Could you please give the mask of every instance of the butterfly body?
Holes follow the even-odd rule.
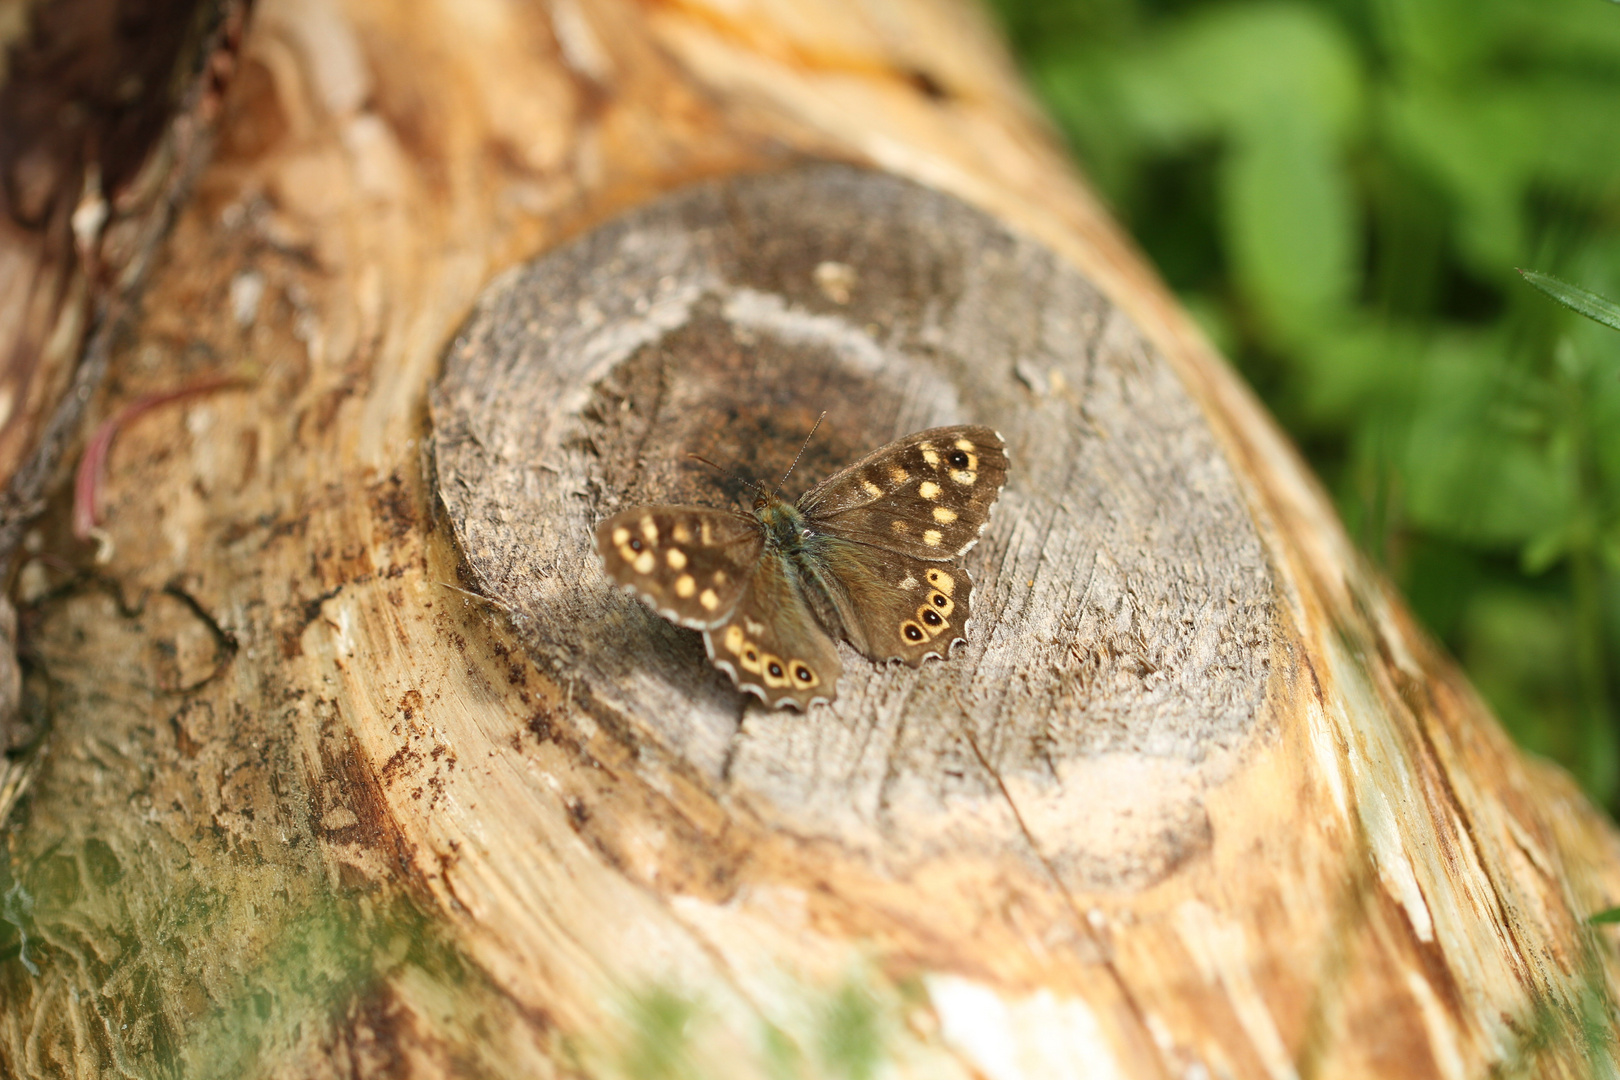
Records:
[[[957,561],[978,539],[1007,475],[1007,459],[1001,437],[987,427],[957,426],[920,432],[894,442],[834,474],[794,503],[763,493],[749,514],[696,506],[640,506],[609,517],[597,527],[597,547],[609,576],[673,622],[703,631],[709,658],[739,685],[774,707],[832,700],[842,668],[834,640],[841,637],[873,660],[898,659],[916,667],[929,657],[944,657],[963,636],[970,608],[971,579]]]

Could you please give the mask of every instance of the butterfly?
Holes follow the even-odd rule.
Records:
[[[610,516],[596,527],[596,546],[607,576],[672,622],[701,631],[709,658],[742,689],[774,707],[830,702],[843,669],[835,642],[840,637],[874,661],[900,660],[914,667],[964,641],[973,583],[959,560],[979,539],[1010,468],[1003,439],[989,427],[964,425],[930,429],[903,437],[838,471],[791,503],[760,487],[750,513],[697,506],[656,505],[635,507]]]

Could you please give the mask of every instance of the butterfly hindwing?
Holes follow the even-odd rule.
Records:
[[[966,552],[977,540],[1006,479],[1008,464],[1003,439],[989,427],[962,425],[921,431],[889,444],[835,474],[802,497],[798,505],[815,530],[926,560],[951,560]]]
[[[772,708],[792,704],[803,710],[816,701],[832,701],[842,668],[835,643],[814,616],[802,595],[802,585],[792,567],[779,555],[768,550],[759,557],[743,594],[724,624],[705,630],[704,639],[709,658],[732,677],[741,690],[755,694]]]
[[[917,559],[898,552],[876,550],[862,544],[830,538],[822,547],[825,566],[847,599],[840,610],[846,636],[857,649],[874,660],[900,659],[914,668],[930,657],[947,658],[954,643],[966,640],[965,631],[971,608],[972,582],[966,570],[956,564]]]
[[[704,630],[722,624],[736,606],[764,545],[764,533],[758,521],[733,512],[690,506],[643,506],[618,513],[604,520],[596,529],[597,548],[607,572],[620,586],[635,593],[663,616],[683,626]]]

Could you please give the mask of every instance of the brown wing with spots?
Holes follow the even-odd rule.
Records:
[[[861,544],[835,541],[822,547],[825,567],[848,600],[840,606],[845,635],[858,650],[875,660],[901,659],[914,668],[930,657],[945,658],[955,643],[965,640],[971,605],[972,582],[967,572],[957,564],[916,559],[898,552],[878,550]]]
[[[681,625],[705,630],[723,623],[737,604],[763,548],[764,534],[758,520],[735,513],[703,507],[670,506],[636,507],[607,518],[596,529],[596,546],[606,574],[627,591],[633,592],[661,615]]]
[[[758,559],[741,598],[724,624],[704,631],[704,640],[710,659],[733,678],[740,689],[758,696],[771,707],[793,705],[804,711],[815,701],[833,701],[842,668],[835,642],[820,625],[798,589],[795,578],[777,555],[768,551]]]
[[[801,498],[798,505],[814,530],[930,560],[949,560],[963,554],[975,544],[1004,485],[1009,465],[1002,438],[990,428],[970,425],[931,429],[899,439],[837,473]]]

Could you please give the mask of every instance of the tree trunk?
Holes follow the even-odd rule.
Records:
[[[1560,773],[1523,757],[1353,548],[1294,453],[1073,176],[977,13],[944,0],[762,6],[556,0],[545,6],[260,0],[211,160],[150,273],[139,310],[112,345],[98,419],[143,396],[247,372],[250,382],[149,413],[120,432],[105,494],[106,562],[71,537],[65,496],[39,521],[17,577],[26,710],[49,732],[9,826],[0,913],[0,1073],[19,1076],[717,1076],[1188,1077],[1592,1075],[1612,1061],[1614,943],[1583,920],[1620,899],[1617,834]],[[701,641],[618,592],[597,565],[590,530],[607,513],[644,502],[727,502],[741,487],[691,464],[688,452],[772,482],[825,408],[790,495],[887,440],[937,423],[990,423],[1007,438],[1011,475],[968,568],[975,608],[966,646],[918,669],[871,663],[846,647],[836,701],[800,715],[745,698],[706,659]]]

